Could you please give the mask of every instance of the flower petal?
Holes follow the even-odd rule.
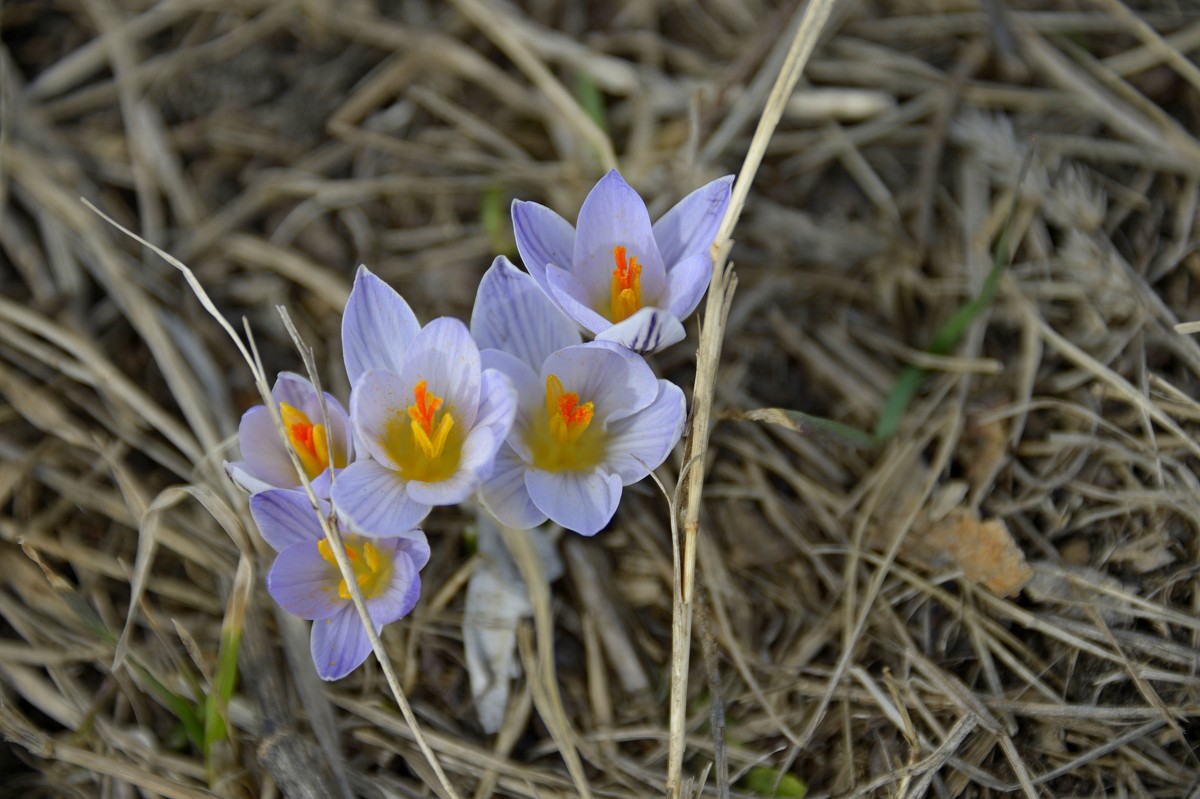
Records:
[[[549,263],[563,268],[570,268],[572,261],[575,239],[575,230],[566,220],[545,206],[532,202],[516,200],[512,205],[512,221],[517,247],[526,268],[539,286],[545,289],[545,268]]]
[[[377,597],[367,600],[368,613],[376,625],[382,626],[397,620],[408,614],[413,608],[420,597],[421,583],[415,564],[406,552],[398,550],[393,555],[393,570],[391,582],[385,591]]]
[[[550,472],[531,468],[525,475],[525,480],[532,502],[553,521],[584,536],[593,536],[606,526],[616,511],[622,491],[620,476],[597,470],[592,472]]]
[[[485,369],[484,374],[493,369],[502,373],[509,379],[515,388],[517,397],[512,426],[506,437],[507,441],[514,444],[523,457],[529,457],[528,448],[524,443],[529,426],[532,420],[531,415],[536,409],[543,407],[545,387],[537,372],[516,357],[499,350],[491,349],[481,351],[481,359]]]
[[[324,534],[320,522],[306,494],[300,491],[280,489],[273,489],[254,494],[249,503],[251,514],[264,540],[278,552],[302,543],[313,543],[324,539]],[[328,513],[329,505],[320,501],[321,513]]]
[[[660,308],[644,307],[626,319],[597,335],[596,340],[613,342],[638,353],[652,354],[682,340],[686,337],[686,332],[678,318],[671,312]]]
[[[234,462],[224,461],[224,467],[228,476],[237,486],[251,495],[277,486],[257,478],[249,471],[247,462],[243,460]]]
[[[687,257],[677,263],[667,276],[668,286],[665,305],[678,320],[686,319],[696,308],[711,280],[713,266],[710,254],[707,250]]]
[[[430,558],[430,549],[426,535],[421,529],[415,528],[397,539],[397,553],[402,552],[407,554],[411,561],[414,568],[419,571],[426,566]]]
[[[707,254],[714,240],[729,203],[734,176],[730,175],[713,181],[687,195],[653,225],[653,232],[669,274],[681,261],[690,256],[701,253]]]
[[[550,352],[581,342],[581,337],[575,324],[558,308],[529,275],[519,270],[501,255],[493,263],[480,282],[471,318],[471,333],[480,349],[494,348],[516,356],[536,371]]]
[[[566,315],[595,335],[611,327],[612,323],[593,308],[593,303],[599,303],[599,300],[589,296],[586,289],[572,273],[554,266],[548,266],[547,271],[547,280],[552,298]]]
[[[488,369],[481,372],[481,389],[479,410],[473,429],[485,428],[491,431],[499,441],[504,441],[512,427],[518,399],[518,394],[514,383],[501,370]]]
[[[678,442],[682,432],[686,414],[686,403],[682,389],[668,381],[659,379],[659,395],[652,404],[638,413],[612,423],[607,429],[608,435],[605,453],[605,464],[620,475],[622,482],[627,485],[640,480],[664,461]]]
[[[545,522],[548,517],[532,501],[525,483],[525,473],[529,467],[520,457],[511,446],[503,445],[496,456],[491,474],[481,485],[480,498],[489,512],[504,525],[516,529],[531,529]]]
[[[299,484],[299,479],[293,465],[284,448],[268,408],[263,405],[256,405],[246,411],[239,422],[238,437],[239,446],[245,459],[236,463],[239,467],[239,475],[230,474],[235,481],[246,490],[254,492],[266,487],[290,488]],[[238,476],[243,474],[251,479],[243,481]]]
[[[347,602],[338,595],[338,588],[341,578],[336,568],[322,558],[316,542],[307,541],[289,547],[280,552],[267,577],[268,591],[274,600],[287,612],[305,619],[314,620],[328,619],[336,614]]]
[[[333,616],[313,623],[311,637],[311,652],[318,675],[324,680],[331,681],[343,678],[364,662],[371,651],[370,641],[354,606],[349,603]],[[382,626],[377,624],[377,631]]]
[[[408,400],[404,406],[412,402],[412,389],[421,380],[426,381],[428,391],[443,399],[443,408],[452,411],[455,421],[465,431],[473,426],[479,406],[481,371],[479,351],[466,326],[461,320],[443,316],[428,323],[413,340],[408,350],[405,364],[399,372],[407,388]]]
[[[394,469],[400,468],[382,444],[386,437],[389,423],[399,415],[403,416],[413,400],[412,386],[399,374],[390,370],[372,369],[362,374],[352,390],[351,397],[352,422],[360,445],[377,461]]]
[[[516,393],[518,406],[540,399],[544,388],[540,383],[538,374],[542,365],[542,361],[534,368],[509,353],[495,349],[481,350],[481,361],[484,368],[483,374],[485,378],[489,371],[500,372],[510,382]],[[483,396],[487,394],[485,385]]]
[[[612,170],[596,184],[583,203],[578,218],[572,264],[572,271],[591,298],[608,297],[615,265],[614,248],[621,245],[641,266],[641,282],[644,304],[655,305],[665,290],[665,268],[644,201],[623,179],[616,170]]]
[[[606,425],[609,419],[623,418],[650,405],[658,395],[658,381],[653,372],[641,357],[606,342],[596,342],[562,349],[548,357],[543,367],[541,377],[543,386],[548,376],[553,375],[559,379],[565,391],[576,393],[580,402],[594,402],[595,423]]]
[[[343,315],[342,326],[343,355],[348,378],[353,386],[363,373],[372,368],[383,368],[399,371],[404,362],[406,350],[419,331],[420,325],[409,306],[398,293],[364,266],[359,266],[352,290]]]
[[[362,460],[350,465],[333,484],[332,499],[338,513],[352,532],[365,537],[376,538],[395,536],[397,530],[408,530],[414,527],[428,514],[430,506],[416,502],[407,493],[407,483],[398,473],[371,460]]]

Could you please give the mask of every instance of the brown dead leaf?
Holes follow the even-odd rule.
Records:
[[[982,585],[997,595],[1010,596],[1019,592],[1033,578],[1033,572],[1003,521],[998,519],[982,520],[975,511],[959,507],[932,522],[928,513],[923,513],[901,547],[901,555],[930,569],[938,569],[954,566],[960,569],[966,579]],[[869,541],[874,546],[883,543],[878,530]]]

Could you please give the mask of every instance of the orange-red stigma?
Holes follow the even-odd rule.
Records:
[[[636,257],[628,256],[625,246],[616,246],[613,250],[615,268],[612,273],[611,290],[611,321],[616,322],[623,321],[642,307],[642,296],[640,279],[642,268]]]
[[[279,403],[280,414],[290,443],[295,450],[307,477],[312,480],[332,464],[339,468],[345,465],[345,459],[335,451],[334,458],[330,459],[326,430],[323,424],[313,424],[304,412],[286,403]]]
[[[428,458],[435,458],[441,455],[454,423],[452,414],[448,411],[444,411],[435,426],[435,417],[444,400],[428,391],[426,380],[420,380],[414,388],[414,403],[408,407],[407,412],[411,419],[412,433],[420,448]]]
[[[564,391],[561,383],[556,376],[552,375],[547,377],[546,398],[551,433],[560,444],[573,443],[587,430],[594,415],[594,403],[590,402],[579,404],[579,394]]]

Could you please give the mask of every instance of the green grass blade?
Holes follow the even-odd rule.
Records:
[[[748,772],[743,781],[746,789],[757,796],[778,799],[803,799],[807,793],[807,786],[805,782],[791,774],[783,773],[776,769],[761,766],[753,768]]]
[[[608,134],[603,96],[597,84],[590,74],[583,72],[578,72],[575,77],[574,88],[576,97],[583,109],[602,131]]]

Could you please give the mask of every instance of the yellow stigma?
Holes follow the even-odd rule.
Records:
[[[622,246],[615,246],[613,252],[616,266],[612,273],[611,288],[611,321],[616,323],[624,320],[642,308],[642,295],[640,277],[642,268],[635,257],[626,258],[626,248]]]
[[[392,561],[381,556],[377,548],[368,540],[352,535],[344,535],[342,542],[356,581],[365,599],[371,599],[383,593],[390,584],[393,568]],[[333,551],[326,539],[321,539],[318,544],[319,551],[323,559],[334,567],[335,572],[339,573]],[[337,592],[339,597],[347,600],[351,598],[345,578],[339,581]]]
[[[290,443],[296,452],[307,477],[311,480],[315,478],[331,465],[331,461],[325,426],[321,424],[314,425],[304,412],[285,403],[279,403],[280,415]],[[346,454],[335,442],[332,463],[336,468],[343,468],[346,464]]]
[[[399,467],[404,479],[431,482],[444,480],[454,473],[458,465],[462,441],[461,431],[456,427],[451,407],[443,407],[443,398],[428,391],[426,380],[420,380],[413,389],[414,401],[404,412],[398,411],[388,423],[381,444]]]
[[[575,471],[591,469],[603,460],[605,436],[602,430],[591,425],[594,415],[594,402],[581,403],[578,394],[565,391],[561,382],[555,375],[548,375],[546,383],[545,405],[546,411],[545,417],[535,417],[527,439],[532,454],[534,467],[549,471]]]

